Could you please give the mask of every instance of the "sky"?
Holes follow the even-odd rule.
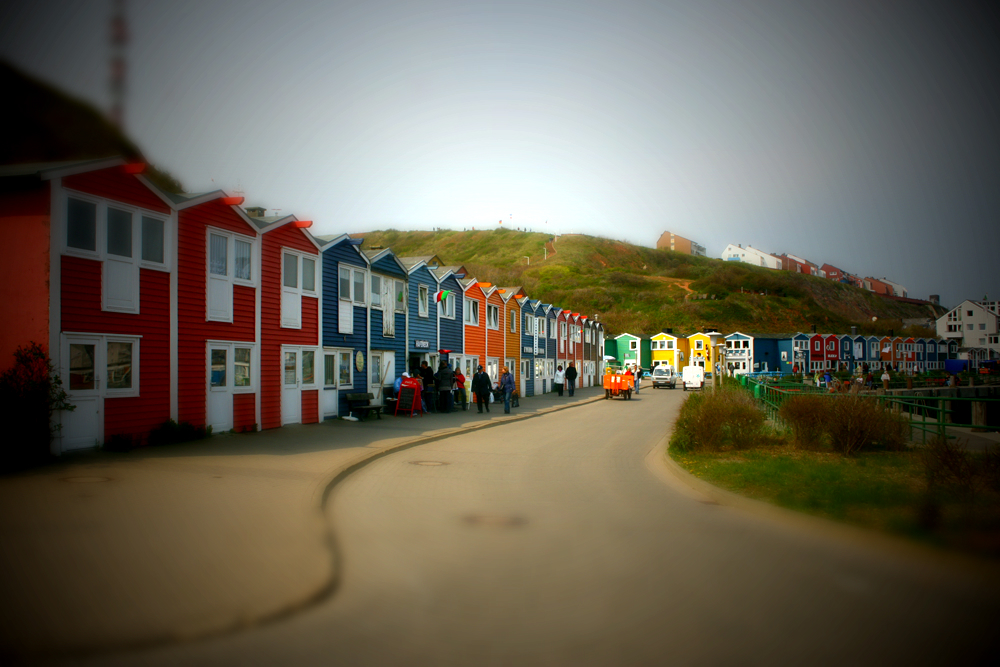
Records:
[[[540,232],[593,234],[650,246],[666,230],[696,240],[717,258],[729,242],[792,254],[865,276],[888,277],[920,299],[938,293],[944,306],[1000,294],[1000,19],[985,3],[753,1],[628,2],[510,2],[366,0],[362,2],[129,0],[125,129],[150,159],[194,192],[220,188],[245,194],[247,203],[313,220],[316,235],[382,229],[490,229],[502,224]],[[0,10],[0,59],[108,110],[111,2],[7,1]]]

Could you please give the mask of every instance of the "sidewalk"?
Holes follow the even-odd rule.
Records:
[[[548,394],[525,399],[508,417],[496,403],[489,415],[470,411],[410,418],[386,416],[362,422],[335,420],[313,425],[291,426],[254,434],[213,436],[210,440],[119,454],[96,452],[67,456],[60,463],[0,479],[0,657],[84,654],[206,636],[250,626],[290,614],[332,593],[337,583],[336,548],[323,508],[327,492],[339,479],[369,458],[448,435],[534,416],[600,399],[602,388],[579,389],[573,399]]]

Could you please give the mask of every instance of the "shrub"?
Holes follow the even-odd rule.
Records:
[[[819,446],[826,430],[829,409],[829,399],[820,396],[810,395],[794,396],[782,404],[778,413],[779,417],[787,423],[792,432],[793,445],[801,449],[815,448]]]
[[[20,347],[14,352],[15,364],[0,375],[0,418],[7,429],[6,446],[2,452],[1,468],[10,470],[36,464],[46,460],[50,453],[50,444],[58,426],[52,427],[52,417],[55,411],[76,409],[68,401],[60,379],[48,356],[39,344],[32,342],[26,347]]]
[[[924,500],[919,509],[918,520],[923,527],[929,529],[938,528],[941,522],[943,505],[948,502],[956,502],[965,507],[969,520],[976,511],[976,499],[981,499],[979,510],[983,514],[983,507],[988,508],[987,514],[996,512],[997,496],[1000,492],[1000,448],[994,447],[982,452],[970,452],[961,442],[939,437],[928,443],[922,453],[926,483]]]
[[[764,429],[764,415],[755,402],[745,391],[734,387],[725,387],[716,391],[694,394],[687,399],[682,407],[675,424],[670,446],[681,451],[735,449],[746,449],[760,443],[766,436]]]
[[[853,395],[826,399],[830,401],[826,431],[830,437],[830,442],[833,449],[845,455],[853,455],[865,448],[870,448],[877,445],[889,450],[898,451],[905,448],[907,440],[907,425],[901,416],[885,409],[881,403],[864,397]]]

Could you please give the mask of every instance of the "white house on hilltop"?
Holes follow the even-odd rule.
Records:
[[[781,260],[771,254],[755,249],[750,246],[744,247],[739,244],[729,244],[723,252],[721,258],[727,261],[738,261],[758,266],[774,269],[781,269]]]
[[[990,302],[983,303],[970,300],[966,300],[936,320],[936,329],[939,337],[958,341],[960,348],[984,348],[989,350],[991,359],[1000,356],[1000,318]]]

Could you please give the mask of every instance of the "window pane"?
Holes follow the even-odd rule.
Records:
[[[354,271],[354,301],[358,303],[365,303],[365,282],[364,280],[365,276],[363,271]]]
[[[210,265],[209,269],[211,274],[224,276],[228,276],[227,247],[227,237],[210,234]]]
[[[132,387],[132,343],[120,342],[108,342],[107,347],[107,389],[128,389]]]
[[[351,354],[348,352],[343,352],[339,354],[339,385],[344,386],[349,386],[351,378]]]
[[[315,260],[306,258],[302,258],[302,289],[308,291],[315,291]]]
[[[70,373],[69,386],[70,390],[94,390],[94,359],[95,345],[70,344]]]
[[[107,253],[123,257],[132,257],[132,217],[131,213],[108,207],[107,213]]]
[[[351,273],[350,269],[344,268],[339,269],[339,298],[350,300],[351,298]]]
[[[381,355],[377,355],[373,354],[371,357],[369,362],[371,370],[371,384],[376,387],[382,384],[381,371]]]
[[[406,283],[403,281],[395,281],[395,308],[397,312],[405,312],[406,296]]]
[[[223,387],[227,386],[227,381],[226,377],[227,369],[227,349],[211,349],[211,387]]]
[[[96,204],[70,198],[67,204],[67,245],[70,247],[94,251],[96,250]]]
[[[234,352],[234,386],[239,387],[246,387],[251,386],[251,350],[248,348],[236,348]]]
[[[335,355],[329,354],[324,356],[324,386],[335,386],[336,382],[336,375],[335,371],[336,361]]]
[[[142,245],[141,258],[146,261],[150,261],[159,263],[163,263],[164,259],[164,222],[159,219],[142,216]]]
[[[381,297],[382,288],[381,285],[381,277],[373,274],[372,273],[370,282],[371,304],[374,306],[382,306]]]
[[[284,352],[284,384],[289,385],[294,385],[297,381],[297,354],[294,352]]]
[[[283,284],[285,287],[294,288],[298,288],[298,256],[286,253],[284,255]]]
[[[238,279],[247,280],[252,280],[252,243],[237,239],[235,242],[235,256],[234,277]]]
[[[315,372],[314,365],[315,353],[312,351],[302,351],[302,366],[303,384],[312,385],[315,380]]]

